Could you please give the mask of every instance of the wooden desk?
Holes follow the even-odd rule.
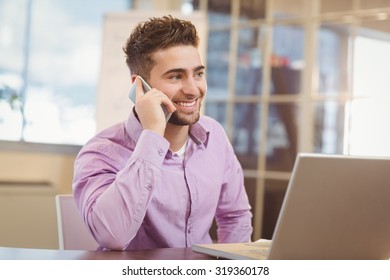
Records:
[[[170,248],[147,250],[125,251],[94,251],[72,250],[61,250],[39,249],[16,248],[4,247],[0,247],[0,260],[77,260],[209,260],[216,259],[206,255],[193,252],[191,248]]]

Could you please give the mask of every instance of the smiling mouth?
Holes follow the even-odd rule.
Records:
[[[182,107],[191,107],[195,106],[197,99],[194,100],[185,102],[184,101],[180,101],[174,102],[176,104]]]

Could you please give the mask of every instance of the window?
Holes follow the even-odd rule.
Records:
[[[353,77],[353,96],[358,97],[351,102],[350,109],[350,130],[346,138],[350,144],[349,151],[352,154],[357,154],[379,156],[390,156],[390,132],[387,128],[390,121],[390,101],[389,97],[390,81],[387,74],[390,73],[390,65],[385,58],[390,58],[390,34],[386,40],[381,40],[360,36],[356,37],[355,42],[354,55],[355,59]]]
[[[82,144],[94,134],[96,125],[95,116],[96,95],[100,65],[101,29],[105,13],[109,11],[124,11],[129,9],[129,1],[123,0],[108,1],[100,0],[89,0],[85,1],[67,0],[56,1],[44,0],[26,0],[22,1],[2,0],[0,4],[0,140],[9,140],[47,143],[70,144]]]
[[[370,0],[349,1],[327,0],[305,0],[287,1],[281,0],[259,1],[255,0],[225,1],[208,0],[209,29],[207,63],[208,95],[206,100],[205,113],[215,118],[224,125],[244,170],[247,191],[250,195],[253,208],[254,238],[271,238],[297,152],[388,156],[390,136],[386,125],[390,122],[389,80],[387,76],[390,70],[386,59],[390,56],[389,1]]]

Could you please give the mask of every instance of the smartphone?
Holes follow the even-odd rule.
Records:
[[[136,83],[135,80],[131,87],[128,94],[129,99],[135,104],[136,102]],[[151,88],[147,82],[140,76],[138,76],[142,83],[144,92],[145,93],[151,89]],[[171,117],[171,113],[167,110],[165,105],[162,104],[161,106],[165,116],[166,120],[167,123],[170,117]]]

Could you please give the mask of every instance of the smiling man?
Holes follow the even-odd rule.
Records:
[[[191,22],[166,16],[159,18],[153,18],[139,24],[132,32],[124,48],[127,57],[126,62],[132,74],[131,79],[136,85],[136,103],[127,120],[104,130],[91,139],[81,150],[75,162],[75,172],[73,186],[75,201],[86,224],[101,247],[105,249],[122,250],[174,247],[190,247],[195,243],[212,243],[209,232],[214,219],[217,225],[218,242],[249,242],[252,231],[250,207],[244,185],[242,169],[222,127],[211,118],[199,115],[207,90],[205,69],[198,51],[199,39],[195,28]],[[139,76],[146,80],[152,89],[145,93]],[[162,105],[172,114],[167,123]]]

